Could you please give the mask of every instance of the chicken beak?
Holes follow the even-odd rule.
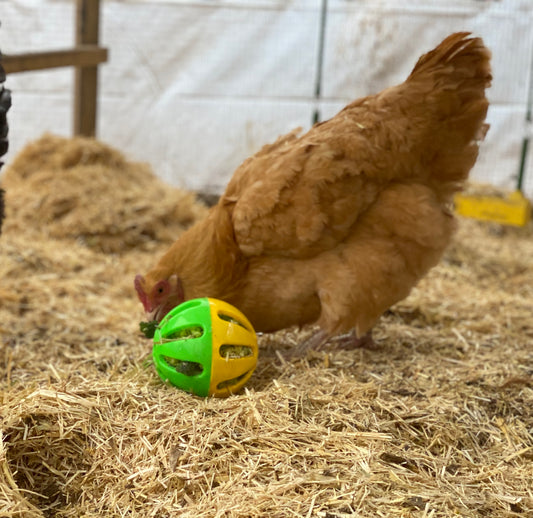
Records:
[[[181,280],[175,273],[168,278],[170,286],[170,293],[167,299],[155,308],[150,308],[152,312],[148,313],[151,320],[155,320],[159,322],[174,308],[181,304],[185,300],[183,288]]]
[[[150,322],[154,321],[161,322],[159,321],[163,318],[158,318],[159,308],[156,308],[150,312],[146,312],[147,321]]]
[[[144,288],[145,284],[145,280],[143,276],[139,274],[135,276],[134,285],[136,291],[139,299],[143,305],[148,321],[161,321],[164,316],[175,307],[182,303],[185,299],[183,287],[181,279],[175,274],[171,275],[168,280],[170,287],[170,293],[167,299],[155,306],[152,301],[149,300]]]

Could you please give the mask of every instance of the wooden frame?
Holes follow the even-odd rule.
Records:
[[[99,32],[100,0],[77,0],[76,11],[76,35],[75,46],[71,49],[26,53],[15,55],[2,55],[2,64],[7,74],[46,69],[72,66],[76,68],[74,91],[74,112],[73,129],[75,135],[95,136],[96,132],[98,65],[108,60],[108,50],[98,46]]]

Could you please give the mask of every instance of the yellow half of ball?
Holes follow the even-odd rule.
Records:
[[[218,397],[226,397],[239,391],[250,378],[256,367],[258,355],[257,336],[251,324],[244,314],[233,306],[221,300],[209,298],[212,330],[212,355],[211,376],[209,394]]]

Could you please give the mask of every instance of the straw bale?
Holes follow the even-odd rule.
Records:
[[[94,139],[80,137],[72,139],[46,134],[41,138],[27,145],[17,156],[5,171],[3,183],[8,191],[8,204],[19,223],[52,237],[78,239],[87,245],[105,252],[117,253],[156,241],[172,242],[183,228],[204,215],[206,209],[196,201],[194,194],[167,186],[157,179],[147,164],[128,161],[120,152]]]
[[[399,304],[390,309],[375,329],[378,349],[326,350],[295,358],[291,350],[313,330],[290,330],[260,337],[259,366],[243,393],[222,400],[197,398],[162,383],[152,367],[150,342],[138,332],[142,311],[131,286],[134,274],[147,268],[168,244],[155,232],[151,247],[142,245],[111,255],[65,233],[34,229],[17,196],[24,196],[12,179],[7,190],[12,204],[0,244],[0,401],[0,516],[21,518],[74,517],[322,517],[524,517],[533,515],[533,246],[533,229],[515,230],[463,220],[456,238],[442,262]],[[28,182],[39,173],[29,162],[18,169]],[[136,197],[137,186],[124,181],[125,196]],[[80,183],[79,192],[90,188],[89,183]],[[111,159],[119,171],[120,159]],[[138,218],[149,218],[149,209]]]

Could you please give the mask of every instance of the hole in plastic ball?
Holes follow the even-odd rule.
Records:
[[[231,359],[235,359],[253,356],[253,351],[251,347],[242,345],[224,344],[220,346],[219,351],[221,357],[227,360]]]
[[[249,375],[250,371],[248,371],[243,374],[237,377],[227,380],[220,382],[217,386],[218,390],[230,387],[237,384],[241,381],[247,376]]]
[[[218,316],[221,320],[238,325],[243,328],[249,331],[251,331],[247,325],[233,317],[224,313],[220,312],[218,312]]]
[[[181,340],[186,340],[196,338],[200,338],[204,333],[204,329],[200,326],[191,326],[189,327],[185,327],[171,332],[162,336],[162,343],[164,343]]]
[[[200,363],[180,360],[178,359],[166,356],[163,356],[163,359],[167,365],[173,368],[178,372],[187,376],[197,376],[203,373],[203,367]]]

